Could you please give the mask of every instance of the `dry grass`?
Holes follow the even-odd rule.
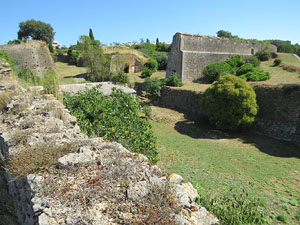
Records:
[[[37,173],[41,172],[56,164],[58,159],[65,154],[70,152],[76,148],[70,144],[65,144],[60,146],[47,143],[38,143],[33,146],[27,146],[21,151],[17,154],[11,158],[9,160],[7,168],[12,174],[19,176],[24,176],[28,174]]]
[[[67,63],[60,62],[56,62],[55,65],[57,72],[59,76],[59,83],[62,84],[81,83],[87,82],[86,81],[84,77],[85,77],[87,73],[87,68],[85,67],[78,67],[74,65],[70,65]]]
[[[109,54],[115,53],[126,54],[131,54],[136,56],[140,59],[143,64],[147,61],[148,57],[146,56],[141,52],[137,50],[129,48],[130,47],[122,46],[103,46],[104,53]]]

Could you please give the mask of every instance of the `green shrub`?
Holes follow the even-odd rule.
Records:
[[[10,65],[12,67],[16,64],[12,61],[14,60],[11,60],[7,53],[5,51],[1,50],[0,51],[0,58],[2,58],[6,60]]]
[[[144,67],[142,73],[141,74],[141,78],[147,78],[151,76],[153,72],[152,70],[146,67]]]
[[[172,72],[170,76],[171,77],[169,77],[166,79],[165,80],[164,85],[176,87],[180,87],[184,85],[183,84],[180,78],[179,79],[179,75],[175,72]]]
[[[7,45],[8,44],[21,44],[19,43],[25,42],[25,40],[16,39],[8,41]]]
[[[36,76],[29,68],[20,66],[15,66],[14,69],[14,71],[20,80],[26,83],[36,85],[40,84],[40,77]]]
[[[254,91],[244,80],[232,75],[226,75],[221,77],[218,81],[213,83],[203,94],[201,100],[201,105],[209,119],[210,123],[218,129],[223,130],[229,130],[234,131],[240,128],[246,128],[250,126],[254,121],[256,115],[258,111],[258,107],[256,101],[256,95]]]
[[[243,63],[249,63],[256,67],[260,65],[260,61],[256,56],[253,55],[245,57],[243,61],[245,62]]]
[[[280,214],[276,217],[278,219],[276,220],[282,221],[280,222],[286,223],[288,219],[288,217],[286,215]]]
[[[210,83],[211,82],[218,80],[220,77],[221,76],[230,73],[230,72],[232,68],[228,63],[224,62],[214,62],[216,63],[211,63],[207,66],[204,68],[203,73]]]
[[[166,70],[168,61],[168,57],[167,53],[158,53],[154,55],[154,58],[157,60],[158,64],[158,70]]]
[[[273,59],[278,57],[278,54],[274,52],[273,53],[272,51],[271,56]]]
[[[239,67],[243,64],[242,59],[240,55],[234,55],[234,56],[227,60],[225,62],[231,66],[233,68]]]
[[[143,88],[147,93],[147,97],[153,100],[158,99],[161,95],[161,90],[163,83],[157,78],[146,78],[145,82],[144,83],[144,88]]]
[[[236,73],[237,76],[239,76],[247,73],[250,72],[254,71],[256,69],[253,65],[249,63],[246,63],[239,68],[238,69]]]
[[[119,73],[112,76],[112,80],[114,83],[127,84],[129,83],[129,79],[127,74],[126,74],[122,71],[119,72]]]
[[[82,131],[86,133],[90,136],[100,136],[107,140],[116,141],[120,143],[129,150],[146,155],[152,163],[157,162],[157,158],[156,141],[148,118],[144,118],[140,117],[141,108],[138,102],[131,96],[115,88],[110,96],[104,96],[100,91],[99,86],[94,88],[85,90],[85,92],[80,92],[72,96],[66,92],[64,96],[64,103],[71,113],[71,114],[75,116]]]
[[[77,65],[78,62],[80,57],[80,53],[76,51],[70,51],[69,53],[68,51],[69,57],[69,64]]]
[[[152,57],[144,64],[145,67],[149,69],[153,72],[156,72],[158,68],[158,63],[156,59]]]
[[[264,49],[259,51],[254,55],[261,61],[265,61],[269,60],[269,59],[271,56],[270,50],[266,48]]]
[[[266,72],[260,69],[261,68],[256,68],[252,71],[249,71],[249,72],[245,74],[240,76],[240,78],[244,79],[248,81],[258,81],[269,80],[271,77],[269,72]]]
[[[246,190],[244,189],[241,190],[232,188],[214,197],[210,197],[199,185],[196,185],[199,195],[196,200],[196,202],[204,207],[213,214],[220,220],[220,224],[240,225],[249,224],[270,224],[271,220],[270,216],[265,212],[265,209],[259,198],[250,198]]]
[[[43,75],[42,80],[42,82],[41,80],[44,90],[45,94],[52,94],[57,97],[59,92],[59,83],[58,78],[54,71],[50,70]]]
[[[282,60],[278,58],[274,60],[274,66],[276,66],[281,65],[279,64],[283,61]]]

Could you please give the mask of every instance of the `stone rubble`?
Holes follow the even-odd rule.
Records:
[[[141,221],[149,221],[159,216],[161,220],[160,224],[171,224],[162,221],[176,221],[172,224],[218,224],[218,219],[201,206],[197,205],[194,201],[198,194],[196,190],[191,183],[184,183],[182,176],[175,174],[169,175],[163,172],[155,165],[151,165],[145,156],[129,151],[119,144],[105,141],[101,138],[89,138],[80,132],[75,117],[71,116],[61,103],[49,95],[35,95],[29,91],[18,89],[18,96],[13,96],[11,100],[0,112],[0,144],[1,152],[7,163],[27,148],[33,147],[42,143],[48,148],[55,146],[69,146],[69,152],[58,158],[54,165],[37,173],[19,177],[14,176],[10,170],[6,175],[10,194],[15,197],[15,206],[20,224],[29,225],[38,224],[42,225],[73,224],[145,224]],[[7,84],[1,84],[4,91],[11,87]],[[153,208],[158,210],[153,212]]]

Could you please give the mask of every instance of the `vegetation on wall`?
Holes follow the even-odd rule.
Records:
[[[51,25],[38,20],[30,19],[32,20],[27,20],[24,22],[20,22],[19,24],[18,39],[23,40],[23,39],[27,39],[30,37],[34,40],[39,40],[46,41],[48,44],[52,42],[55,34]]]
[[[214,82],[204,93],[201,99],[201,105],[211,124],[218,129],[223,130],[237,131],[240,128],[246,128],[250,126],[254,121],[256,115],[258,111],[258,107],[256,101],[256,95],[254,91],[244,80],[237,77],[233,75],[226,75],[221,77],[218,81]]]
[[[88,89],[84,92],[80,92],[72,96],[66,92],[64,96],[64,104],[76,118],[81,130],[91,136],[100,136],[107,140],[114,141],[122,144],[126,148],[132,151],[146,155],[152,163],[157,162],[156,140],[153,134],[148,118],[140,116],[141,111],[141,107],[137,101],[131,96],[115,88],[110,96],[105,96],[99,91],[99,86],[91,89]]]
[[[10,65],[12,68],[15,64],[15,63],[8,55],[5,51],[1,50],[0,51],[0,58],[2,58],[7,61]]]

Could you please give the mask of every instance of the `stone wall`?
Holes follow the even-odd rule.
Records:
[[[259,106],[259,110],[255,127],[257,131],[274,138],[285,140],[300,144],[300,85],[286,85],[284,86],[253,86],[257,96],[257,102]],[[179,89],[180,88],[163,87],[162,91],[162,95],[159,102],[160,105],[166,107],[181,110],[197,118],[201,117],[203,113],[200,106],[201,92]]]
[[[128,67],[126,73],[137,73],[142,71],[143,69],[143,65],[139,59],[134,55],[130,54],[115,54],[111,56],[111,61],[110,70],[112,73],[116,73],[120,72],[120,70],[124,69],[124,68],[128,63]]]
[[[155,165],[151,165],[146,157],[140,154],[130,152],[118,143],[112,143],[105,141],[101,138],[89,138],[80,132],[75,117],[71,116],[61,103],[50,95],[37,95],[14,84],[15,91],[12,86],[3,82],[3,91],[7,90],[20,94],[12,96],[10,100],[0,112],[0,153],[5,159],[6,163],[29,149],[31,154],[38,149],[42,150],[38,155],[38,160],[42,162],[44,152],[65,146],[67,151],[55,159],[54,165],[38,172],[16,178],[13,174],[14,170],[8,170],[6,177],[8,181],[9,191],[15,198],[15,206],[20,224],[24,225],[91,224],[142,224],[137,221],[149,221],[154,217],[162,220],[159,224],[168,224],[163,222],[172,218],[172,224],[188,225],[197,224],[217,224],[218,219],[194,202],[198,191],[189,183],[185,183],[182,177],[176,174],[166,174]],[[28,164],[20,167],[22,173]],[[47,154],[47,161],[51,159],[51,154]],[[35,155],[27,159],[32,162]],[[174,211],[170,208],[174,203]],[[157,212],[156,207],[160,207]],[[152,210],[156,210],[154,215]]]
[[[20,65],[25,66],[29,68],[33,71],[39,76],[42,76],[46,71],[51,70],[55,70],[55,68],[47,45],[45,42],[33,40],[29,40],[24,43],[4,45],[0,45],[0,50],[4,50],[8,54],[10,58],[18,62]]]
[[[200,79],[202,76],[202,71],[209,63],[213,62],[226,60],[236,54],[239,54],[243,56],[252,55],[258,51],[263,49],[267,46],[256,42],[240,40],[232,40],[208,36],[194,35],[190,34],[176,33],[173,38],[173,40],[168,60],[168,64],[166,73],[168,78],[173,71],[178,73],[180,77],[183,81],[188,80],[194,81]],[[270,45],[267,47],[273,52],[277,51],[276,46]]]

